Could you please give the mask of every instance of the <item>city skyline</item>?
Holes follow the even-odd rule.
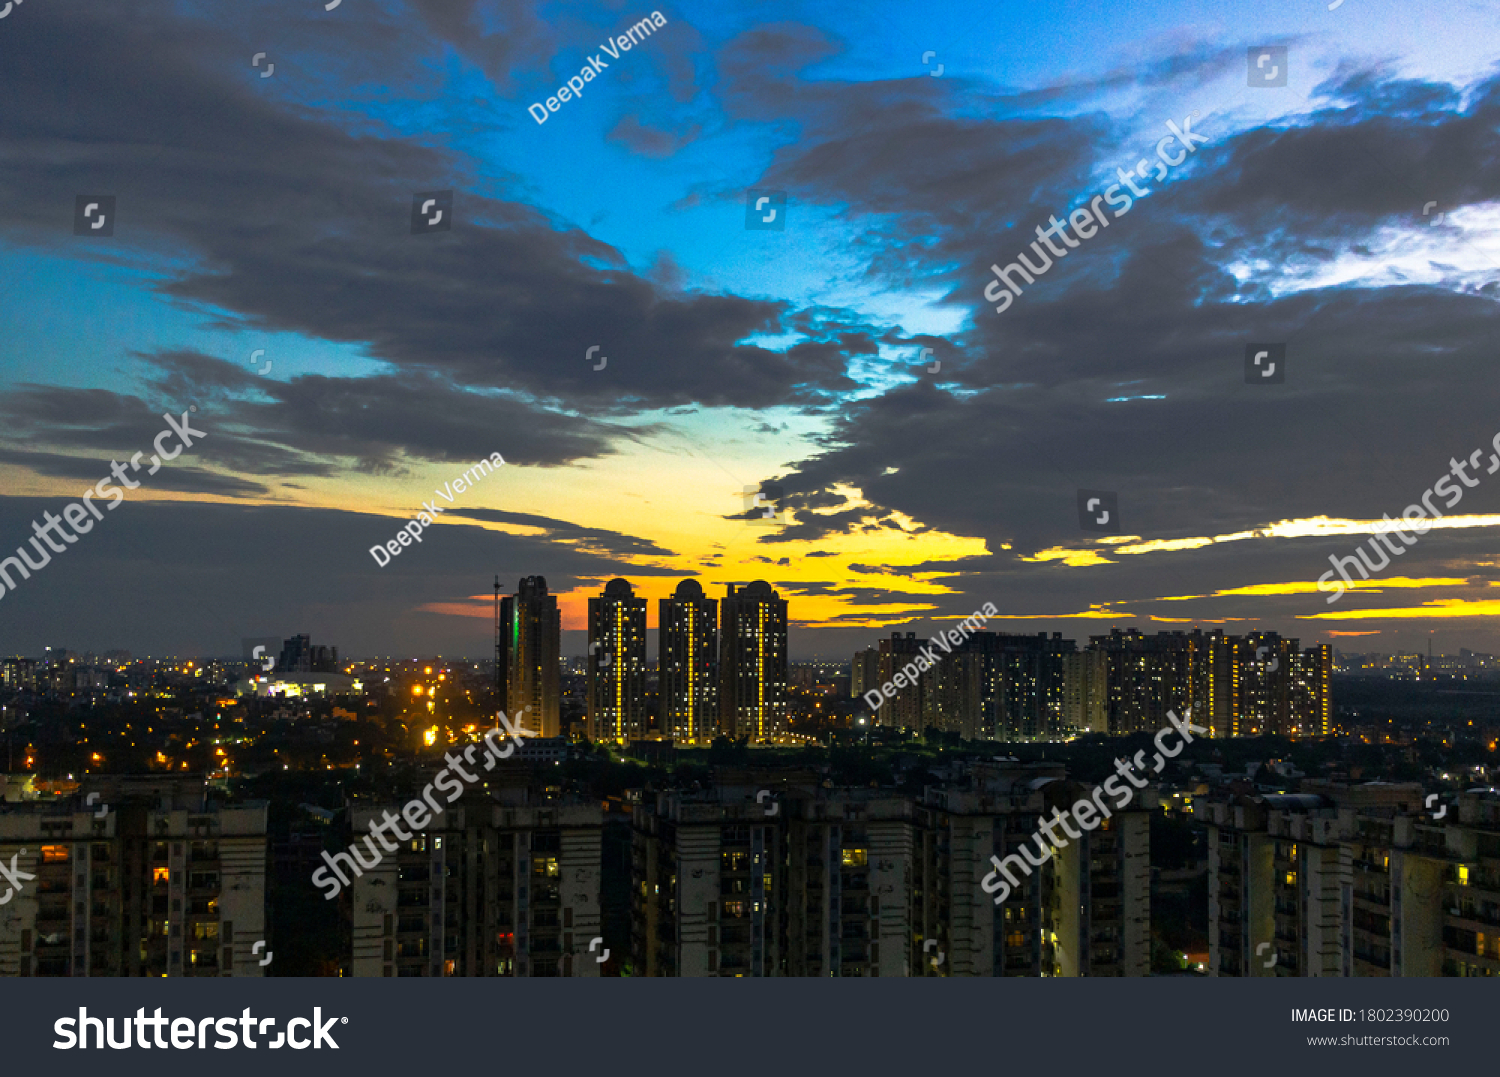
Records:
[[[42,659],[47,651],[61,650],[70,656],[88,655],[102,660],[112,655],[125,655],[130,659],[244,661],[244,655],[232,649],[217,653],[203,650],[147,652],[123,644],[98,647],[67,647],[48,645],[36,653],[0,652],[0,658]],[[494,658],[493,633],[485,646],[468,653],[448,653],[431,650],[414,650],[407,652],[345,653],[340,663],[441,659],[490,665]],[[1362,645],[1359,639],[1332,646],[1332,654],[1346,656],[1379,656],[1391,659],[1428,656],[1430,640],[1425,637],[1421,646],[1408,649],[1386,649]],[[1086,632],[1082,638],[1134,631],[1155,635],[1160,632],[1226,631],[1220,626],[1190,625],[1167,629],[1150,624],[1121,622]],[[586,661],[589,657],[588,628],[560,631],[559,658],[565,662]],[[790,655],[790,664],[849,664],[850,656],[842,652]],[[660,627],[654,622],[646,629],[646,658],[653,666],[660,657]],[[854,641],[855,653],[874,648],[892,632],[872,628]],[[1433,647],[1429,654],[1436,658],[1457,658],[1465,654],[1493,659],[1494,653],[1463,646],[1447,651]],[[994,630],[997,634],[1019,638],[1060,635],[1064,633],[1026,632],[1005,628]],[[1238,635],[1263,634],[1289,636],[1275,627],[1246,630]],[[912,633],[921,638],[928,638],[921,630],[900,624],[900,634]],[[798,629],[794,620],[789,627],[789,640],[795,640]],[[955,615],[948,624],[963,620]]]

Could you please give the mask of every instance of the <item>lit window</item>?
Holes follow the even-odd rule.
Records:
[[[167,883],[169,879],[169,869],[164,866],[153,868],[153,884],[162,883]]]
[[[860,848],[842,850],[842,864],[846,867],[867,867],[867,850]]]
[[[1295,871],[1290,871],[1286,873],[1285,879],[1287,886],[1296,886],[1297,878]]]
[[[44,863],[65,862],[69,859],[69,851],[67,845],[43,845],[42,850],[42,858]]]
[[[550,878],[557,878],[560,873],[557,857],[533,857],[533,874]]]
[[[1469,885],[1469,868],[1465,865],[1459,865],[1457,869],[1458,881],[1459,885],[1465,886]]]

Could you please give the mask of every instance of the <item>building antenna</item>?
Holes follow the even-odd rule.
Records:
[[[495,576],[495,716],[495,728],[499,728],[499,699],[501,699],[501,676],[506,675],[499,665],[499,576]]]

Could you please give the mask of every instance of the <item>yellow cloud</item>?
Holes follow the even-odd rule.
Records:
[[[1136,554],[1154,552],[1184,550],[1201,548],[1228,539],[1202,538],[1183,538],[1172,540],[1154,540],[1119,546],[1115,552],[1123,554]],[[1248,532],[1244,537],[1251,537]]]
[[[1500,615],[1500,599],[1471,600],[1461,599],[1436,599],[1417,607],[1394,608],[1367,610],[1342,610],[1310,615],[1299,615],[1298,619],[1320,619],[1343,620],[1405,618],[1426,619],[1443,619]]]
[[[1033,555],[1020,557],[1023,562],[1037,563],[1051,561],[1060,561],[1070,567],[1082,567],[1103,564],[1112,564],[1117,563],[1102,556],[1095,550],[1076,550],[1063,547],[1056,547],[1040,551]]]
[[[1463,586],[1469,582],[1466,577],[1445,577],[1423,578],[1392,577],[1384,579],[1360,580],[1346,586],[1346,590],[1368,590],[1377,592],[1384,588],[1417,588]],[[1319,588],[1315,582],[1291,582],[1285,583],[1252,585],[1244,587],[1216,591],[1212,597],[1246,595],[1284,595],[1314,593],[1328,593],[1327,588]]]
[[[1310,518],[1283,520],[1255,529],[1218,535],[1142,542],[1117,547],[1115,553],[1132,554],[1200,548],[1208,545],[1259,538],[1284,538],[1323,537],[1341,535],[1374,535],[1390,530],[1383,520],[1357,520],[1320,516]],[[1473,514],[1425,520],[1431,530],[1454,528],[1459,529],[1500,526],[1500,514]],[[1408,529],[1397,519],[1398,529]]]

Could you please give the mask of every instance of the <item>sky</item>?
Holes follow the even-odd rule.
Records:
[[[790,601],[792,657],[841,659],[892,631],[928,633],[993,601],[996,631],[1101,634],[1111,629],[1272,631],[1349,651],[1498,651],[1500,468],[1500,11],[1479,2],[860,3],[523,3],[501,0],[273,0],[252,4],[27,0],[0,21],[0,557],[152,440],[184,411],[205,435],[112,506],[92,530],[0,597],[0,652],[39,655],[44,646],[184,655],[237,655],[244,637],[305,633],[349,656],[490,654],[493,583],[542,574],[563,608],[564,653],[583,654],[586,599],[620,576],[652,603],[692,576],[710,593],[763,578]],[[1371,579],[1339,597],[1317,580],[1469,458],[1458,502]],[[1053,264],[997,310],[993,266],[1015,262],[1056,215]],[[369,552],[434,501],[445,509],[412,547],[382,566]],[[113,198],[109,230],[74,234],[80,196]],[[1114,531],[1086,530],[1078,491],[1110,493]],[[496,451],[505,465],[443,501],[437,492]],[[452,191],[443,229],[413,225],[428,196]],[[1280,375],[1252,381],[1247,362],[1272,344]],[[1072,213],[1092,203],[1107,223],[1068,232]],[[782,227],[749,228],[765,191]],[[1143,191],[1122,211],[1118,207],[1123,168]],[[773,521],[752,500],[761,485],[775,496]],[[583,92],[545,106],[575,76]]]

